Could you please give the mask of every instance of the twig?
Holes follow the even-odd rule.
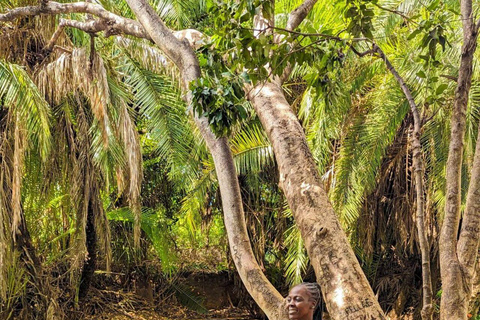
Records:
[[[442,77],[453,81],[456,82],[458,81],[458,78],[454,76],[441,74],[440,77]]]
[[[375,56],[379,57],[376,51],[377,50],[371,49],[367,50],[363,52],[361,52],[357,51],[353,45],[349,43],[348,45],[355,54],[360,57],[363,57],[370,54]]]
[[[292,34],[305,36],[312,37],[321,37],[327,39],[339,41],[351,41],[356,42],[365,41],[372,42],[372,40],[368,38],[355,38],[349,39],[331,35],[320,33],[306,33],[290,30],[284,28],[269,26],[268,27],[273,29],[276,30],[287,32]]]
[[[399,11],[392,9],[387,8],[382,6],[375,3],[373,3],[375,6],[382,10],[390,12],[396,14],[400,16],[406,20],[413,23],[418,24],[412,20],[412,19],[408,17],[403,13]]]

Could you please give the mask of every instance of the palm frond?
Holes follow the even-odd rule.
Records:
[[[257,174],[267,167],[274,163],[273,151],[266,135],[259,125],[254,124],[246,127],[231,139],[231,146],[234,159],[238,174],[244,175],[251,174]]]
[[[166,223],[165,222],[161,212],[148,208],[142,208],[140,222],[141,229],[143,230],[151,242],[159,259],[162,261],[162,271],[168,274],[172,272],[175,267],[175,263],[177,259],[176,253],[174,250],[173,241],[169,234],[170,232]],[[135,223],[135,215],[130,208],[126,207],[107,212],[108,219],[112,221],[121,221],[127,223]]]
[[[24,124],[28,141],[26,146],[27,150],[31,147],[37,148],[43,159],[46,159],[50,151],[51,145],[50,118],[50,110],[49,106],[33,82],[21,66],[0,61],[0,98],[6,108],[12,108],[13,112],[18,115],[18,119]]]
[[[293,286],[302,282],[309,262],[309,259],[305,249],[303,240],[301,236],[298,228],[296,225],[292,225],[286,232],[285,244],[288,249],[285,259],[285,277],[289,287]]]

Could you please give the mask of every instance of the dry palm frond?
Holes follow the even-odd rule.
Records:
[[[135,217],[134,232],[134,241],[136,246],[139,247],[140,233],[140,216],[141,212],[140,195],[141,186],[143,174],[142,169],[142,159],[138,135],[134,124],[128,112],[127,106],[123,104],[120,117],[120,124],[119,126],[121,138],[124,144],[124,149],[127,156],[128,176],[129,180],[128,197],[129,203]]]
[[[13,216],[12,223],[12,231],[14,242],[16,239],[16,235],[18,231],[22,219],[21,196],[21,192],[22,178],[24,158],[24,139],[21,126],[22,123],[18,115],[16,115],[15,127],[14,132],[14,143],[13,166],[13,173],[11,186],[12,190],[12,194],[11,198],[13,210],[12,211]]]
[[[171,78],[173,82],[180,82],[181,78],[178,69],[164,54],[158,47],[149,45],[147,42],[139,40],[134,40],[118,36],[116,40],[117,45],[124,50],[131,58],[140,63],[142,67],[155,73],[166,75]]]
[[[71,278],[74,281],[78,280],[79,272],[83,265],[86,258],[86,228],[88,209],[88,205],[90,197],[91,183],[92,167],[89,153],[88,124],[83,105],[80,98],[77,93],[76,100],[78,105],[77,122],[77,139],[75,140],[77,155],[74,160],[72,180],[71,183],[71,198],[77,214],[76,223],[76,231],[75,246],[72,252],[72,270],[73,274]]]
[[[75,49],[70,53],[63,53],[59,58],[40,69],[36,77],[37,84],[41,92],[43,92],[47,100],[56,105],[60,104],[69,95],[77,90],[83,93],[89,100],[92,112],[101,127],[104,145],[108,145],[108,137],[111,130],[107,112],[107,108],[110,103],[110,99],[106,68],[102,59],[97,53],[93,54],[93,60],[85,49]]]

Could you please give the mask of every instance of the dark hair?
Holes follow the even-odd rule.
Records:
[[[321,292],[320,287],[317,283],[313,282],[304,282],[297,285],[298,286],[303,286],[311,296],[311,299],[315,301],[315,308],[313,316],[313,320],[322,320],[322,296]]]

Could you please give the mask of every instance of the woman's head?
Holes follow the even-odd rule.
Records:
[[[321,296],[320,291],[318,284],[314,283],[301,283],[290,290],[289,294],[286,299],[288,315],[290,320],[312,320],[314,311],[318,304]]]

